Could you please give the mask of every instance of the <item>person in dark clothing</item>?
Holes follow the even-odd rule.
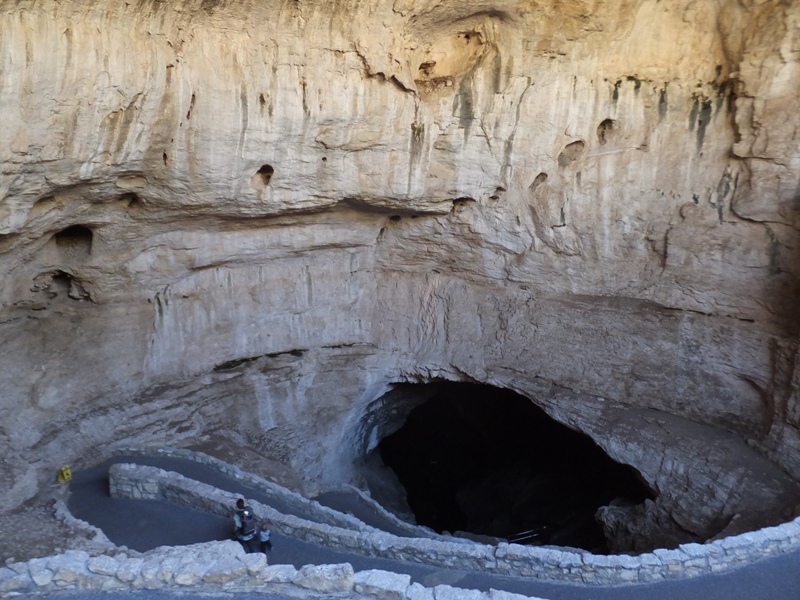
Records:
[[[247,505],[242,497],[237,500],[237,509],[233,515],[234,525],[234,534],[247,553],[259,552],[261,544],[258,534],[258,521],[253,513],[252,508]]]

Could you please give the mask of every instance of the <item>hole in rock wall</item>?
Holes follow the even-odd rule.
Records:
[[[407,504],[417,523],[438,531],[495,537],[526,544],[547,544],[577,547],[601,553],[608,551],[602,530],[594,518],[598,508],[611,504],[635,505],[653,496],[632,468],[614,462],[589,437],[561,425],[527,399],[516,393],[486,385],[442,382],[433,384],[404,386],[405,411],[397,406],[390,411],[397,415],[408,414],[403,425],[379,441],[376,452],[404,488],[395,487],[396,494],[405,491]],[[395,498],[383,503],[393,510],[401,503]]]
[[[251,178],[250,182],[253,189],[260,192],[264,190],[270,183],[271,179],[274,174],[274,169],[269,163],[261,166],[255,174]]]
[[[586,146],[585,142],[579,140],[569,144],[562,150],[557,159],[559,167],[563,168],[571,165],[575,162],[580,159]]]
[[[87,227],[79,225],[74,225],[56,233],[53,238],[57,247],[63,258],[70,260],[82,259],[88,257],[91,252],[93,237],[92,231]]]
[[[142,198],[135,193],[127,193],[120,196],[118,201],[124,206],[131,209],[136,209],[144,207],[144,202]]]
[[[71,286],[72,278],[70,275],[62,271],[56,271],[51,274],[49,274],[50,280],[48,287],[48,291],[54,296],[59,295],[67,296]]]
[[[598,141],[601,145],[605,145],[609,140],[611,132],[615,129],[616,121],[612,119],[604,119],[600,124],[597,129],[597,133]]]
[[[423,75],[426,77],[430,77],[433,69],[436,64],[435,60],[421,63],[418,69],[421,75]]]
[[[260,177],[264,185],[269,185],[271,179],[274,173],[274,168],[269,165],[264,165],[260,167],[257,173]]]
[[[540,172],[535,178],[529,187],[530,191],[534,191],[545,182],[548,178],[547,173]]]

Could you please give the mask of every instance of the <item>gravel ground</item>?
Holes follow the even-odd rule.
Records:
[[[69,548],[87,549],[95,545],[87,532],[75,528],[56,518],[53,499],[37,497],[11,513],[0,515],[0,563],[26,561],[30,559],[48,556]]]

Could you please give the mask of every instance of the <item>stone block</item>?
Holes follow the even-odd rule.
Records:
[[[13,575],[4,577],[0,576],[0,593],[5,593],[9,592],[16,593],[23,593],[31,590],[34,586],[33,582],[29,574],[26,571],[25,573],[19,574],[14,573]]]
[[[169,584],[172,582],[174,573],[179,567],[181,561],[178,557],[170,556],[163,559],[157,573],[157,579],[165,584]]]
[[[517,544],[499,543],[495,554],[498,559],[502,557],[503,558],[510,561],[521,560],[528,560],[531,556],[530,548],[529,547]]]
[[[590,555],[592,554],[583,556],[583,564],[590,568],[599,569],[607,569],[616,567],[618,563],[616,555]]]
[[[197,561],[191,560],[180,563],[173,575],[173,580],[176,585],[185,586],[190,586],[195,585],[201,582],[206,571],[205,565]]]
[[[562,569],[570,569],[578,567],[584,564],[584,556],[590,556],[588,557],[597,556],[592,554],[583,555],[573,552],[564,551],[559,553],[559,558],[558,567]],[[543,557],[541,562],[545,561],[547,556]]]
[[[746,534],[745,534],[724,538],[715,542],[725,553],[729,554],[738,549],[743,547],[747,547],[749,543],[749,539]]]
[[[661,549],[657,549],[652,553],[666,566],[676,564],[681,564],[687,557],[682,551],[675,549],[676,550]]]
[[[48,562],[48,568],[53,571],[53,582],[59,585],[68,585],[73,584],[88,576],[87,564],[89,557],[88,553],[81,551],[68,551],[63,554],[50,558]]]
[[[224,541],[208,542],[191,546],[186,548],[192,548],[192,552],[197,560],[204,562],[209,562],[225,557],[231,557],[240,558],[245,556],[245,552],[241,544],[237,541],[229,540]]]
[[[99,583],[99,589],[103,591],[112,591],[126,589],[128,588],[128,585],[122,582],[115,578],[103,578]]]
[[[343,564],[327,565],[307,565],[301,568],[292,582],[297,586],[316,591],[329,593],[332,592],[343,592],[352,590],[354,583],[354,572],[352,566],[348,563]]]
[[[653,582],[662,581],[665,577],[659,572],[655,572],[651,570],[640,570],[638,574],[638,583],[649,583]]]
[[[125,558],[120,564],[115,577],[120,581],[126,583],[131,583],[137,579],[140,575],[141,569],[144,563],[144,559],[138,558]]]
[[[410,584],[410,575],[390,572],[379,570],[367,570],[355,574],[354,581],[354,588],[356,592],[376,596],[377,598],[389,600],[404,600],[406,597],[406,592]]]
[[[297,570],[291,565],[269,565],[256,575],[259,581],[273,583],[291,583],[297,575]]]
[[[472,590],[454,587],[447,585],[437,585],[434,589],[434,600],[486,600],[486,596],[481,592],[477,590]]]
[[[670,564],[667,568],[665,573],[665,577],[669,579],[673,579],[682,578],[686,576],[686,570],[682,564]]]
[[[562,560],[562,556],[566,553],[559,550],[554,550],[548,554],[544,562],[545,563],[551,565],[558,566]]]
[[[247,573],[247,569],[244,563],[236,556],[223,556],[212,562],[208,567],[203,576],[203,581],[207,583],[226,583],[243,576]]]
[[[692,557],[696,557],[707,556],[709,551],[709,547],[710,546],[696,543],[689,543],[685,544],[681,544],[678,548],[688,556]]]
[[[30,560],[28,563],[28,572],[33,582],[36,586],[43,587],[48,585],[52,582],[54,574],[52,570],[48,568],[48,559],[44,558]]]
[[[149,556],[144,562],[141,567],[140,576],[141,580],[146,584],[150,584],[156,582],[161,565],[161,558],[157,556]]]
[[[240,559],[246,567],[248,575],[253,576],[262,571],[267,565],[267,559],[266,555],[260,552],[247,554],[240,557]]]
[[[92,557],[87,561],[87,569],[91,572],[100,575],[115,576],[120,566],[120,562],[111,556],[103,555]]]
[[[415,582],[410,585],[407,591],[407,600],[434,600],[434,593],[433,589],[427,588],[420,584]]]
[[[28,572],[28,566],[27,562],[13,562],[6,564],[7,568],[17,574],[23,574]]]
[[[650,567],[658,566],[662,565],[662,561],[659,557],[652,553],[646,553],[634,558],[637,562],[639,564],[643,566]]]
[[[634,570],[639,569],[642,564],[638,557],[631,556],[627,555],[615,555],[616,560],[615,564],[624,569],[632,569]]]
[[[708,569],[709,562],[707,557],[697,557],[684,562],[684,567],[689,568],[694,568],[703,571]]]

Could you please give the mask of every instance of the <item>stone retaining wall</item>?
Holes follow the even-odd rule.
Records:
[[[290,565],[268,565],[265,554],[245,554],[238,542],[224,541],[177,547],[162,547],[141,555],[133,556],[126,554],[91,556],[88,552],[74,550],[53,556],[0,567],[0,597],[7,598],[24,594],[65,590],[93,590],[108,591],[154,589],[188,590],[200,585],[204,591],[231,591],[254,590],[283,594],[303,599],[320,598],[378,598],[390,600],[524,600],[524,596],[495,590],[485,593],[473,590],[464,590],[445,585],[428,588],[410,581],[410,576],[375,570],[355,572],[350,564],[326,565],[307,565],[298,570]]]
[[[550,581],[564,581],[598,585],[614,585],[680,578],[721,571],[740,566],[762,557],[800,548],[800,518],[782,525],[727,538],[706,544],[685,544],[674,550],[661,549],[637,556],[619,555],[599,555],[567,549],[526,546],[504,543],[493,546],[452,541],[400,537],[383,532],[370,533],[321,524],[280,513],[258,502],[248,500],[256,514],[269,520],[274,531],[307,541],[363,555],[468,570],[479,570],[504,575],[532,577]],[[126,496],[168,500],[219,514],[230,515],[238,496],[157,468],[134,465],[116,464],[111,469],[112,493]]]

